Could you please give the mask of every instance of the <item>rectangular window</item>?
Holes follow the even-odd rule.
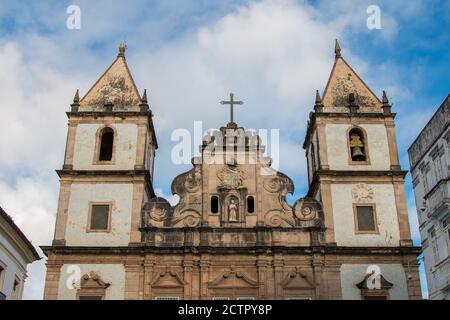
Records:
[[[377,232],[377,228],[376,223],[374,206],[372,205],[357,205],[355,211],[356,209],[355,215],[356,213],[356,231],[359,232]]]
[[[110,210],[110,204],[92,204],[91,206],[90,219],[90,224],[89,231],[107,231],[109,230]]]

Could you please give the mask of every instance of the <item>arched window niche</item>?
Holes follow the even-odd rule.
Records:
[[[348,130],[347,137],[348,144],[349,150],[349,162],[352,164],[368,164],[369,162],[368,154],[367,137],[365,132],[362,128],[358,127],[353,127]]]
[[[115,133],[114,129],[108,126],[103,128],[99,130],[97,136],[96,151],[95,156],[94,163],[99,164],[111,164],[114,162],[115,140]]]

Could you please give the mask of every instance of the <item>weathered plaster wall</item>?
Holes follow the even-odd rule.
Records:
[[[61,269],[60,282],[59,280],[58,300],[76,300],[77,288],[79,284],[79,280],[76,280],[74,269],[75,271],[78,266],[80,271],[80,277],[92,271],[98,274],[105,283],[109,283],[111,285],[106,289],[105,300],[124,300],[125,282],[125,267],[121,264],[75,264],[77,265],[64,264]],[[75,285],[70,288],[67,284],[71,284],[75,281]]]
[[[332,184],[331,187],[333,210],[335,229],[335,238],[338,245],[347,246],[396,246],[399,242],[399,228],[393,186],[390,184],[373,184],[369,185],[373,190],[373,201],[376,206],[376,216],[379,234],[355,234],[355,220],[354,218],[352,190],[353,184]]]
[[[73,166],[73,170],[100,170],[104,169],[111,170],[130,170],[134,169],[136,154],[137,130],[137,124],[115,124],[111,127],[116,130],[114,145],[115,144],[114,164],[109,164],[105,165],[101,164],[94,164],[94,159],[96,144],[97,132],[101,126],[100,124],[79,124],[76,133]]]
[[[342,298],[345,300],[361,300],[361,290],[355,285],[363,280],[367,273],[367,268],[371,265],[367,264],[343,264],[340,269],[341,273],[341,278]],[[405,270],[401,264],[376,264],[380,269],[381,273],[386,280],[393,284],[393,286],[389,291],[389,299],[394,300],[408,300],[408,295]]]
[[[349,155],[347,137],[347,130],[352,126],[347,124],[326,124],[326,136],[329,166],[331,170],[390,170],[390,161],[387,135],[385,126],[377,124],[365,124],[359,125],[366,131],[368,143],[368,152],[370,161],[370,165],[359,165],[349,164]]]
[[[25,261],[21,256],[20,252],[11,243],[10,238],[0,232],[0,264],[4,269],[5,275],[4,273],[3,284],[0,288],[1,292],[6,295],[6,299],[11,299],[11,297],[14,281],[16,279],[20,280],[19,300],[22,296],[24,282],[26,278],[26,267],[27,265]]]
[[[66,244],[69,246],[119,246],[128,245],[130,238],[130,228],[132,208],[133,192],[133,183],[119,184],[86,184],[78,183],[71,186],[71,193],[68,210],[68,220],[66,230]],[[89,202],[109,202],[113,202],[111,218],[111,230],[109,233],[101,232],[95,232],[87,233],[89,206]]]

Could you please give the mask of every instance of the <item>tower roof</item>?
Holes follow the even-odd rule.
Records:
[[[346,108],[348,105],[349,94],[354,94],[356,101],[360,108],[370,112],[382,112],[382,103],[379,99],[345,60],[342,55],[340,45],[336,39],[335,48],[335,61],[322,98],[323,103],[325,110],[335,109],[334,112],[343,107]]]
[[[130,71],[126,62],[125,53],[126,47],[124,43],[122,42],[119,47],[119,52],[117,58],[96,82],[80,101],[80,110],[87,111],[95,110],[98,108],[102,108],[105,104],[110,102],[114,105],[115,109],[124,110],[138,110],[141,99],[140,96]]]

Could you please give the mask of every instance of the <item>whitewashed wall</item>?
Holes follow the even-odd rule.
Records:
[[[376,217],[378,226],[379,234],[355,234],[355,221],[354,217],[352,191],[353,184],[332,184],[331,187],[334,222],[335,238],[338,245],[347,246],[398,246],[399,240],[399,227],[393,187],[391,184],[375,184],[369,185],[374,191],[373,199],[376,206]]]
[[[360,125],[366,132],[367,136],[369,159],[370,157],[370,166],[364,165],[348,165],[349,153],[347,139],[347,130],[352,126],[345,124],[326,124],[326,134],[328,157],[329,166],[331,170],[390,170],[390,161],[387,134],[386,129],[384,125],[366,124]]]
[[[367,264],[343,264],[340,269],[341,275],[342,298],[345,300],[361,300],[361,293],[360,289],[356,287],[356,284],[361,282],[367,274],[367,268],[371,265]],[[408,300],[407,285],[407,276],[405,273],[404,267],[400,264],[376,264],[380,269],[381,273],[386,280],[393,284],[393,286],[389,291],[389,298],[392,300]]]
[[[94,159],[97,135],[97,131],[103,126],[99,124],[79,124],[76,131],[75,145],[73,163],[73,169],[78,170],[100,170],[104,169],[111,170],[130,170],[134,169],[136,154],[137,132],[137,124],[114,124],[112,127],[116,130],[116,134],[114,142],[115,146],[115,165],[105,165],[93,164]]]
[[[133,183],[113,184],[87,184],[77,183],[72,184],[68,210],[68,217],[66,229],[66,244],[69,246],[127,246],[130,240],[130,233],[133,193]],[[100,232],[87,233],[89,206],[89,202],[108,202],[113,201],[111,228],[109,233]]]
[[[58,300],[76,300],[77,289],[79,285],[79,280],[74,277],[75,273],[72,271],[77,267],[79,267],[81,277],[86,274],[92,271],[98,274],[105,283],[109,283],[111,285],[106,289],[105,296],[105,300],[124,300],[125,278],[125,270],[123,264],[75,264],[77,265],[64,264],[61,269],[58,293]],[[73,279],[76,279],[75,286],[69,287],[73,282]]]
[[[0,232],[0,259],[1,263],[5,268],[5,273],[4,278],[3,285],[0,289],[1,292],[6,295],[7,300],[11,299],[11,297],[14,281],[17,277],[20,282],[19,299],[21,299],[22,295],[24,282],[26,277],[26,269],[27,263],[22,259],[21,255],[11,243],[7,237]]]

